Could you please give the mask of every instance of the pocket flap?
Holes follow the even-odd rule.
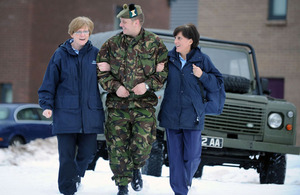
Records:
[[[90,96],[88,101],[88,105],[90,109],[103,109],[102,101],[101,101],[100,97],[96,96]]]

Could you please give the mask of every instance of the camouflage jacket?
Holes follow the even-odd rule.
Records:
[[[102,72],[98,70],[98,81],[104,90],[108,92],[106,103],[107,108],[116,108],[123,109],[140,107],[138,108],[151,108],[157,104],[157,97],[154,92],[162,88],[165,80],[166,80],[168,72],[167,63],[167,57],[168,51],[166,47],[156,34],[142,29],[140,33],[136,38],[122,34],[122,32],[112,37],[105,42],[98,53],[97,62],[105,62],[109,63],[111,67],[111,71]],[[138,84],[144,82],[151,88],[142,95],[136,95],[130,90]],[[116,95],[116,90],[122,85],[130,92],[130,96],[126,98],[121,98]],[[165,63],[165,69],[161,72],[156,72],[157,63]]]

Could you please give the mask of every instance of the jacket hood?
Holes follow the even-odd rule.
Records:
[[[65,51],[69,53],[71,55],[77,55],[73,49],[70,41],[73,39],[69,39],[66,41],[60,45],[59,44],[59,48],[60,48]],[[84,47],[80,49],[80,53],[84,52],[85,53],[91,49],[92,49],[93,46],[90,40],[88,40],[86,44],[83,46]]]

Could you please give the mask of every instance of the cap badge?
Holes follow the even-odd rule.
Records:
[[[136,16],[137,16],[137,10],[134,4],[130,4],[129,7],[129,14],[130,18],[132,18]]]

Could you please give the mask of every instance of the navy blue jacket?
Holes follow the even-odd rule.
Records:
[[[192,49],[187,55],[187,61],[184,67],[181,70],[181,63],[179,57],[179,53],[176,52],[175,46],[168,54],[169,59],[168,64],[169,71],[168,75],[166,88],[164,94],[163,102],[162,102],[158,118],[160,127],[172,129],[194,129],[201,130],[204,128],[205,108],[205,104],[202,100],[201,92],[198,80],[203,84],[204,90],[204,96],[207,91],[213,91],[220,88],[221,83],[223,82],[222,75],[216,68],[208,56],[201,52],[200,48]],[[193,75],[193,70],[192,63],[204,70],[202,76],[199,78]]]
[[[42,109],[49,109],[53,111],[53,134],[70,133],[102,133],[103,131],[104,114],[103,107],[98,87],[96,67],[97,69],[96,58],[99,50],[88,41],[82,49],[76,54],[71,45],[70,40],[68,40],[56,50],[49,63],[41,86],[38,91],[39,99],[39,103]]]

